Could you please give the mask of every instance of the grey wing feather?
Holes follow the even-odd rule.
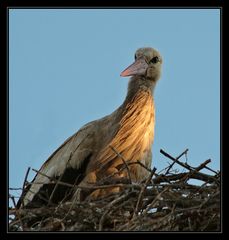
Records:
[[[85,125],[77,132],[66,140],[48,159],[42,166],[39,171],[41,174],[37,173],[35,177],[29,190],[25,195],[23,201],[25,206],[32,201],[34,197],[39,191],[43,184],[46,184],[50,182],[50,178],[57,177],[61,176],[64,172],[67,167],[71,167],[74,169],[78,169],[83,163],[87,156],[93,152],[92,147],[96,144],[93,144],[94,140],[94,136],[96,127],[96,120]]]

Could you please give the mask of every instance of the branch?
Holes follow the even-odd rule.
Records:
[[[187,149],[177,157],[174,162],[170,165],[165,174],[169,173],[170,170],[173,166],[178,160],[178,159],[184,155],[185,153],[186,155],[189,149]],[[165,152],[162,150],[161,150],[161,151]]]
[[[133,216],[133,217],[138,213],[140,204],[142,200],[143,195],[152,178],[156,171],[156,167],[155,169],[154,167],[150,174],[145,184],[143,185],[139,194],[137,202]]]
[[[30,169],[30,167],[27,168],[29,169],[27,169],[23,184],[21,198],[21,203],[23,208],[24,206],[24,199],[25,195],[26,191],[25,193],[26,187],[27,182],[28,184],[27,179]]]
[[[130,171],[125,159],[124,158],[113,146],[109,145],[110,148],[116,153],[118,157],[120,157],[124,164],[127,171],[130,183],[131,184],[132,183]]]
[[[187,164],[181,163],[183,162],[178,161],[178,159],[176,159],[164,151],[165,150],[160,149],[160,153],[162,153],[162,154],[170,159],[176,163],[189,170],[190,171],[193,169]]]

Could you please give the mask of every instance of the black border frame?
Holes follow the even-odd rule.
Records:
[[[95,234],[99,237],[105,237],[118,234],[124,237],[132,237],[142,235],[141,237],[151,237],[151,233],[154,237],[165,238],[169,237],[182,238],[186,237],[191,239],[198,237],[210,239],[223,239],[223,213],[222,209],[223,205],[222,190],[221,195],[221,231],[219,232],[157,232],[104,232],[100,233],[90,232],[14,232],[8,232],[8,178],[9,160],[8,156],[9,150],[8,144],[9,140],[9,127],[8,123],[9,121],[8,104],[9,100],[8,96],[9,82],[9,75],[8,62],[9,58],[8,45],[8,21],[9,23],[8,12],[9,9],[23,8],[32,9],[44,9],[42,8],[51,9],[73,8],[80,9],[78,8],[88,9],[92,8],[99,9],[139,9],[150,8],[163,9],[167,8],[172,9],[197,9],[199,8],[204,9],[206,8],[221,9],[221,15],[220,19],[221,25],[221,32],[220,36],[221,40],[220,50],[221,54],[221,69],[220,96],[221,94],[220,105],[221,123],[220,130],[222,135],[222,93],[223,65],[223,29],[224,23],[223,25],[224,0],[187,0],[183,1],[161,0],[151,0],[151,5],[149,5],[149,1],[141,1],[142,5],[138,4],[129,5],[124,3],[120,4],[117,2],[110,5],[101,2],[96,4],[90,0],[86,3],[84,1],[72,3],[71,1],[60,1],[62,0],[50,1],[39,0],[27,1],[24,0],[16,1],[11,0],[7,1],[0,2],[1,12],[1,16],[4,20],[0,23],[4,26],[1,28],[4,32],[5,40],[2,45],[3,59],[2,64],[6,80],[3,88],[7,96],[2,100],[6,100],[6,104],[0,109],[4,109],[6,113],[6,127],[4,132],[6,141],[6,161],[3,161],[4,165],[1,169],[6,169],[6,178],[1,173],[1,176],[5,178],[0,182],[3,185],[1,189],[6,189],[6,195],[4,200],[1,193],[1,207],[4,206],[3,212],[5,213],[6,218],[1,219],[0,226],[1,231],[0,236],[3,234],[8,237],[21,237],[17,235],[21,235],[26,238],[34,237],[34,234],[43,236],[46,235],[53,235],[58,238],[61,237],[65,237],[65,235],[76,237],[80,237],[79,234]],[[221,170],[223,170],[222,163],[222,136],[221,134],[221,147],[220,151],[221,159]],[[5,101],[1,101],[2,104]]]

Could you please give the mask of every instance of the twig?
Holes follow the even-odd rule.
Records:
[[[194,168],[190,166],[186,163],[183,163],[177,160],[182,156],[182,155],[187,154],[188,149],[187,149],[176,158],[173,157],[164,151],[165,150],[160,149],[160,152],[165,156],[174,161],[172,164],[173,166],[176,163],[187,169],[191,171],[195,169],[196,168]],[[207,169],[208,169],[208,170],[213,172],[217,174],[217,172],[206,166],[202,167]],[[167,172],[165,174],[169,173],[168,172],[168,169]],[[210,160],[205,160],[207,161],[212,160],[208,159]]]
[[[199,165],[197,168],[195,168],[193,172],[197,172],[204,168],[206,168],[206,165],[211,162],[211,159],[209,159]]]
[[[24,190],[27,182],[27,178],[30,170],[30,167],[28,167],[24,180],[22,189]]]
[[[140,202],[142,201],[143,193],[144,193],[152,178],[156,171],[156,168],[154,167],[149,176],[145,184],[143,185],[139,194],[137,202],[134,213],[133,212],[133,217],[138,213],[139,209]]]
[[[38,170],[32,168],[33,171],[41,175],[46,177],[51,180],[55,180],[53,178],[43,173]],[[30,183],[33,184],[35,183]]]
[[[16,208],[16,204],[14,196],[13,197],[10,193],[9,196],[11,199],[13,203],[15,210]]]
[[[215,171],[207,166],[205,166],[205,168],[214,173],[217,175],[219,173]]]
[[[120,157],[124,164],[126,168],[129,180],[130,184],[132,183],[130,171],[125,159],[124,158],[113,146],[109,145],[110,148],[116,153],[118,157]]]
[[[185,164],[179,161],[164,151],[165,150],[160,149],[160,153],[161,153],[165,156],[172,160],[183,167],[189,170],[190,171],[193,169],[187,164]]]
[[[117,175],[123,171],[126,167],[127,166],[125,166],[121,167],[117,172],[115,172],[104,178],[102,180],[103,183],[107,181],[106,180],[111,178],[116,175]],[[151,169],[147,167],[138,160],[134,162],[126,163],[129,167],[131,165],[137,164],[139,165],[145,169],[149,172],[151,173]]]
[[[72,202],[72,203],[69,209],[65,215],[62,219],[63,222],[67,217],[71,211],[76,202],[77,198],[76,200],[76,197],[73,197]],[[79,175],[75,181],[73,188],[71,190],[72,192],[75,188],[76,184],[78,180],[78,179]],[[57,212],[58,207],[56,210]],[[70,196],[70,193],[69,194]]]
[[[132,164],[138,164],[144,168],[151,173],[152,170],[146,166],[138,160],[137,161],[129,164],[129,165]]]
[[[139,188],[140,190],[141,186],[135,183],[136,184],[125,184],[121,183],[105,185],[101,185],[87,186],[80,186],[78,185],[74,186],[73,184],[69,184],[64,182],[60,182],[57,184],[69,187],[73,187],[87,190],[92,190],[103,189],[115,187],[120,187],[131,188],[135,187],[133,188]],[[32,183],[33,184],[41,184],[43,185],[54,184],[57,182],[53,181],[49,183],[44,183],[40,182]]]
[[[176,174],[167,176],[162,174],[163,175],[158,175],[157,177],[153,179],[154,183],[159,183],[165,181],[176,181],[180,179],[181,179],[186,176],[187,173],[178,173],[180,174]],[[213,177],[209,175],[203,173],[197,172],[196,172],[192,174],[191,178],[194,179],[200,180],[205,182],[208,181],[210,182],[208,183],[216,182],[217,180]]]
[[[62,179],[64,175],[65,170],[66,172],[67,166],[68,164],[71,159],[72,155],[72,152],[71,152],[68,160],[66,164],[66,167],[62,175],[58,178],[54,188],[50,196],[48,201],[48,205],[50,205],[55,192],[58,186],[59,182],[61,182]]]
[[[9,190],[22,190],[24,189],[19,187],[17,188],[9,188]]]
[[[193,174],[200,171],[201,169],[205,168],[207,164],[211,162],[211,160],[209,159],[207,160],[203,163],[198,166],[198,167],[186,174],[185,178],[184,176],[185,180],[184,179],[185,183],[188,179],[190,179]]]
[[[30,170],[30,167],[27,168],[29,169],[27,169],[23,184],[22,188],[21,201],[22,207],[24,207],[24,203],[25,191],[27,182],[27,178]]]
[[[165,174],[168,174],[170,170],[173,166],[179,159],[181,157],[182,157],[185,153],[186,155],[189,149],[187,149],[179,155],[169,167],[166,172]],[[162,151],[163,151],[163,150],[162,149]]]

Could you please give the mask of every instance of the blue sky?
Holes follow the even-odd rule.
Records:
[[[120,72],[133,62],[136,49],[140,47],[149,46],[158,49],[161,53],[164,59],[162,76],[155,89],[156,119],[155,139],[153,147],[153,166],[160,170],[167,166],[168,160],[158,152],[161,148],[176,157],[188,147],[188,163],[195,166],[210,158],[212,162],[208,165],[217,171],[220,167],[220,10],[214,9],[80,9],[11,9],[9,15],[9,183],[10,187],[21,187],[28,166],[38,169],[54,150],[66,139],[86,123],[104,116],[114,111],[123,101],[126,94],[128,79],[120,77]],[[35,173],[31,172],[29,177],[30,181]]]

